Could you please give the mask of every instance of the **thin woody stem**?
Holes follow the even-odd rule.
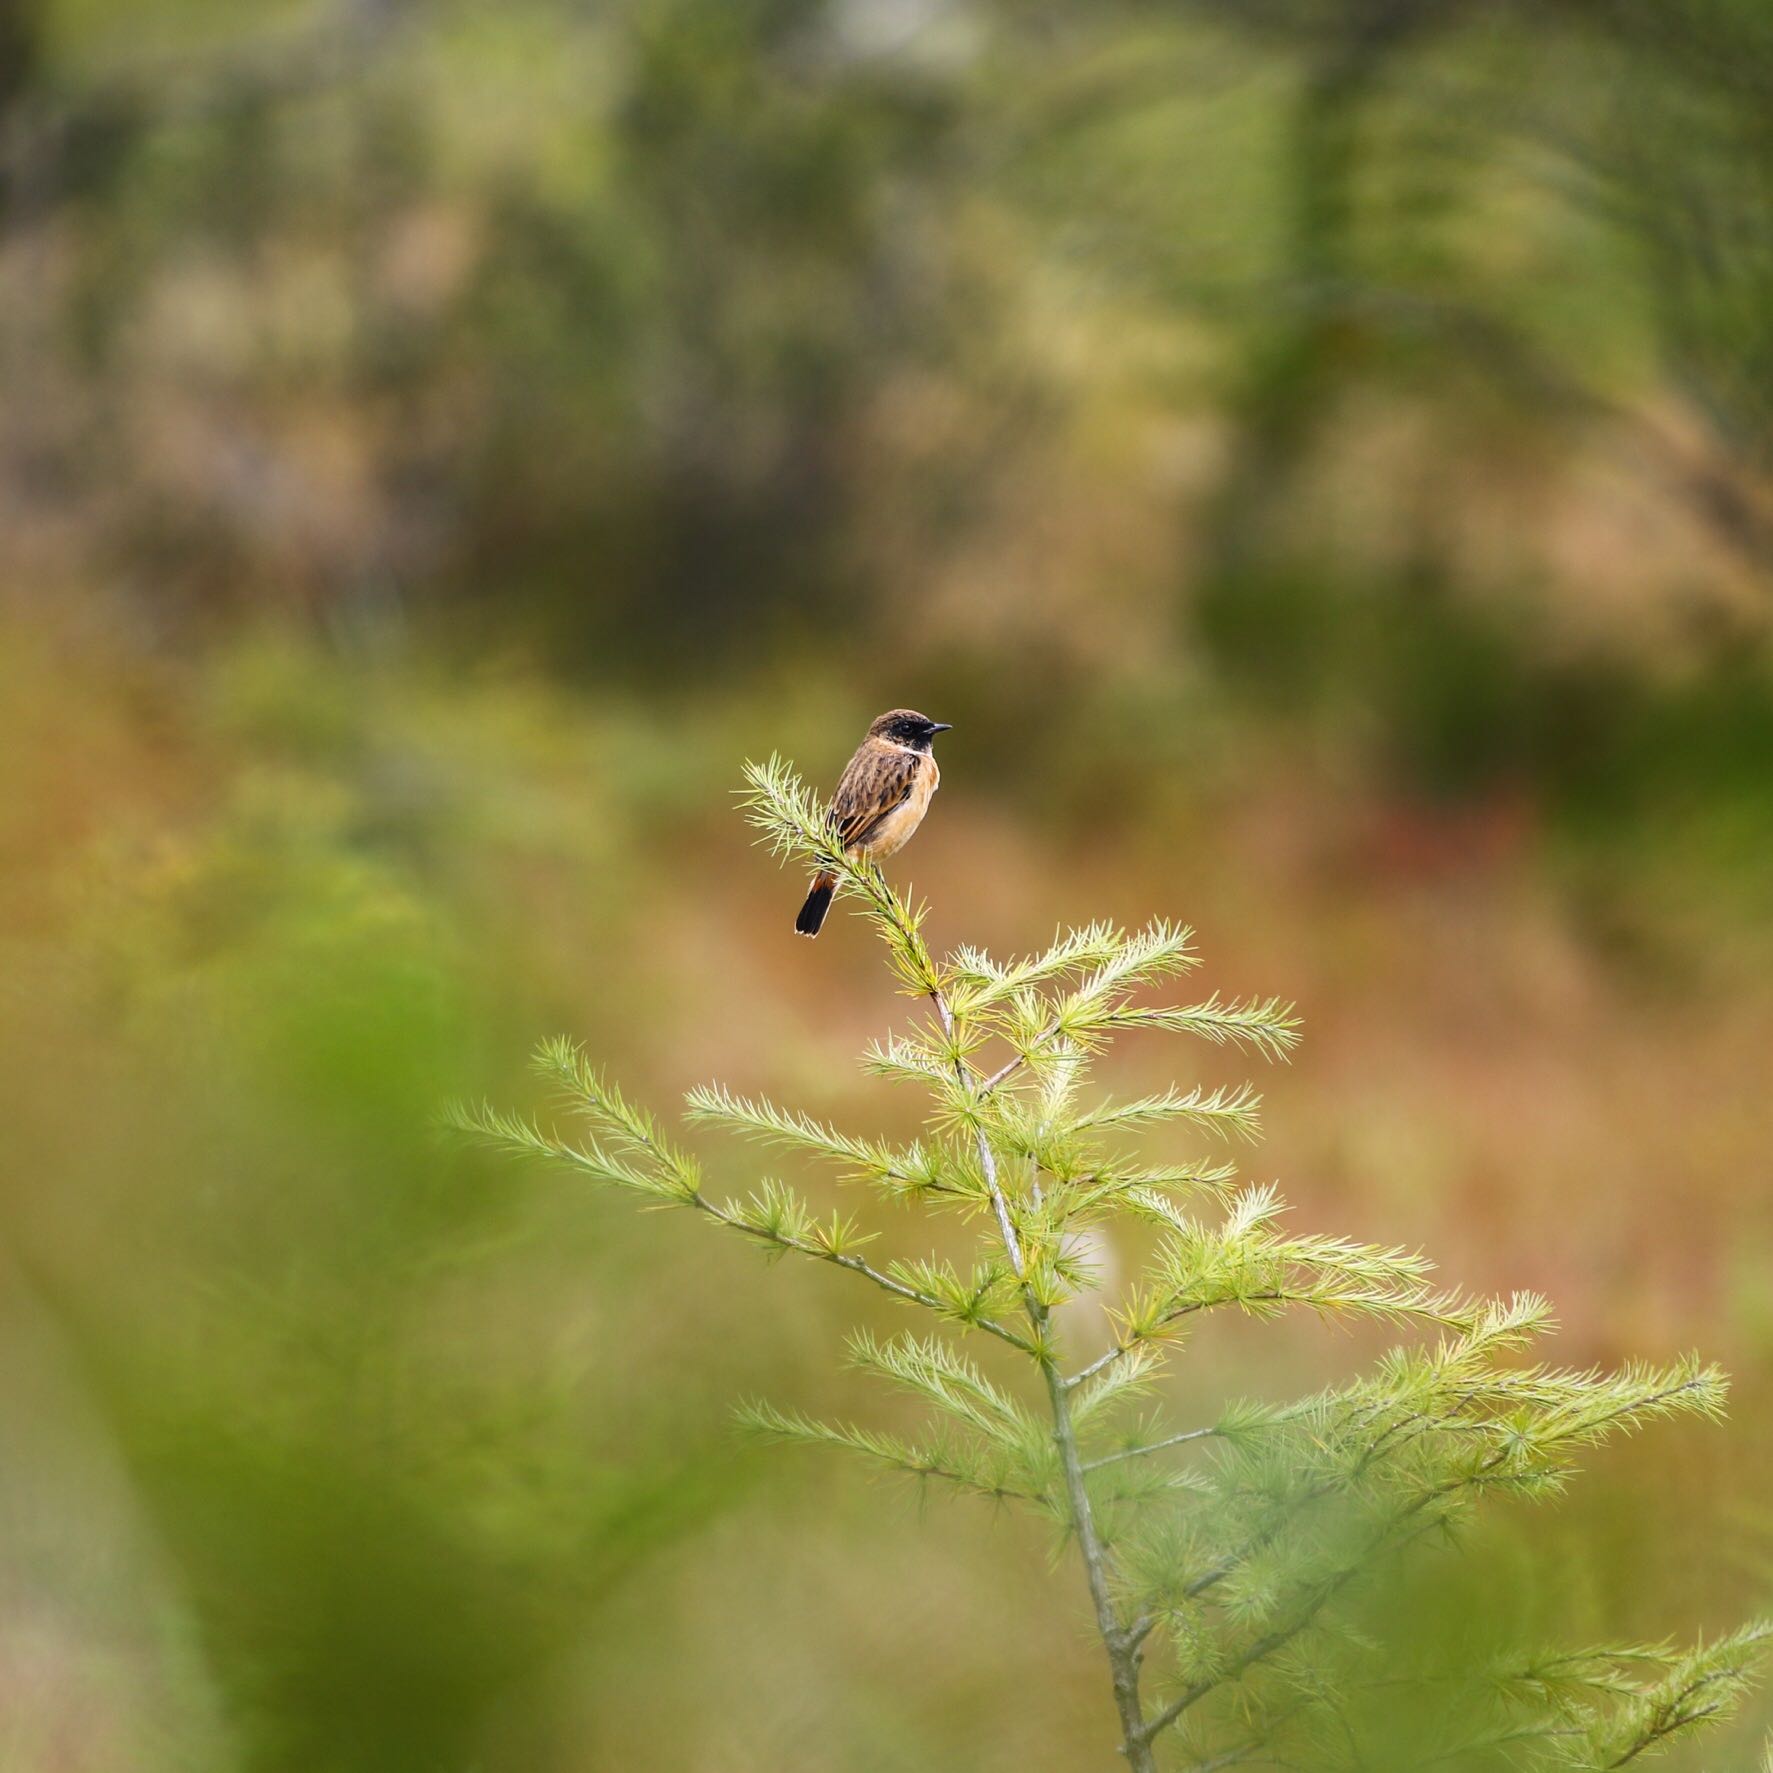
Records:
[[[1007,1254],[1017,1279],[1025,1280],[1025,1265],[1020,1242],[1009,1214],[1007,1202],[1000,1185],[994,1154],[982,1126],[975,1122],[973,1128],[976,1149]],[[942,990],[938,987],[929,993],[946,1037],[953,1043],[955,1028],[954,1017]],[[966,1091],[973,1092],[973,1075],[965,1058],[957,1053],[955,1063],[957,1080]]]
[[[1122,1749],[1131,1773],[1156,1773],[1139,1690],[1143,1631],[1136,1636],[1119,1623],[1109,1585],[1106,1553],[1098,1534],[1071,1413],[1070,1388],[1048,1347],[1049,1312],[1028,1283],[1025,1255],[1001,1185],[994,1152],[981,1122],[973,1121],[975,1146],[1007,1258],[1021,1286],[1024,1306],[1034,1333],[1033,1355],[1042,1370],[1053,1421],[1053,1439],[1060,1456],[1072,1526],[1077,1535],[1097,1625],[1109,1661],[1115,1700],[1123,1738]],[[983,1098],[980,1085],[956,1039],[956,1023],[938,974],[916,930],[903,919],[896,897],[884,891],[876,901],[913,956],[954,1056],[956,1082],[977,1107]],[[987,1082],[992,1089],[1015,1069],[1015,1064]]]
[[[1098,1536],[1070,1412],[1070,1397],[1062,1379],[1050,1357],[1041,1360],[1054,1422],[1054,1438],[1060,1453],[1072,1522],[1078,1538],[1097,1624],[1109,1661],[1114,1695],[1123,1737],[1123,1752],[1133,1773],[1155,1773],[1155,1763],[1145,1730],[1139,1684],[1142,1656],[1137,1639],[1120,1625],[1109,1588],[1106,1555]]]
[[[1115,1701],[1123,1736],[1122,1752],[1132,1773],[1155,1773],[1155,1762],[1145,1728],[1139,1682],[1142,1653],[1137,1639],[1119,1623],[1109,1585],[1106,1552],[1098,1534],[1071,1413],[1070,1388],[1046,1344],[1050,1314],[1027,1283],[1024,1255],[1000,1185],[995,1157],[982,1124],[973,1122],[976,1149],[990,1194],[1007,1256],[1022,1287],[1025,1308],[1035,1333],[1035,1355],[1046,1385],[1053,1422],[1053,1440],[1059,1452],[1071,1524],[1076,1533],[1098,1629],[1109,1662]],[[954,1045],[956,1021],[939,984],[929,992],[947,1039]],[[984,1094],[964,1056],[956,1049],[956,1081],[978,1102]],[[985,1082],[992,1088],[1014,1069],[1013,1065]]]

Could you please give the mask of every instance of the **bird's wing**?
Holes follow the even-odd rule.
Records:
[[[922,756],[896,747],[867,743],[855,754],[840,780],[831,808],[845,850],[864,844],[887,816],[911,797]]]

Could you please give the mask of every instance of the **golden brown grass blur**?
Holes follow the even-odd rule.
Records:
[[[1252,1179],[1281,1178],[1301,1225],[1426,1248],[1450,1283],[1550,1293],[1572,1363],[1703,1350],[1736,1376],[1730,1425],[1670,1424],[1600,1458],[1557,1509],[1491,1517],[1472,1559],[1426,1558],[1407,1601],[1454,1655],[1508,1635],[1692,1637],[1765,1607],[1773,1580],[1773,648],[1772,26],[1756,0],[1477,9],[1417,0],[1046,7],[1005,0],[637,0],[636,5],[0,0],[0,1768],[35,1773],[602,1773],[1107,1767],[1113,1743],[1077,1575],[1028,1524],[736,1438],[730,1407],[752,1394],[856,1416],[841,1332],[877,1315],[833,1274],[777,1272],[697,1227],[461,1152],[434,1132],[450,1097],[524,1098],[530,1045],[566,1031],[654,1104],[711,1077],[891,1131],[907,1112],[853,1058],[903,1008],[855,919],[795,942],[800,885],[751,848],[731,806],[742,760],[779,750],[826,783],[877,709],[908,702],[946,721],[943,794],[894,873],[930,897],[932,942],[1028,950],[1062,921],[1177,915],[1200,930],[1209,987],[1298,998],[1306,1043],[1273,1075]],[[1190,1345],[1186,1400],[1294,1391],[1352,1370],[1371,1345],[1294,1323],[1217,1327]],[[1667,1765],[1752,1768],[1773,1717],[1767,1706]],[[760,1154],[707,1139],[709,1168],[748,1187]],[[1175,1055],[1132,1047],[1127,1082],[1157,1083]]]

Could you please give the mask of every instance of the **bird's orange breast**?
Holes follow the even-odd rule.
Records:
[[[913,835],[922,821],[939,782],[939,773],[933,756],[924,753],[918,760],[909,795],[901,805],[882,819],[864,846],[867,854],[876,861],[894,855]]]

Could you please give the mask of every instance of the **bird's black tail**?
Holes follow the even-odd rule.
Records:
[[[822,872],[815,877],[810,891],[796,919],[795,928],[798,933],[810,937],[816,936],[821,928],[835,892],[836,875],[826,872]]]

